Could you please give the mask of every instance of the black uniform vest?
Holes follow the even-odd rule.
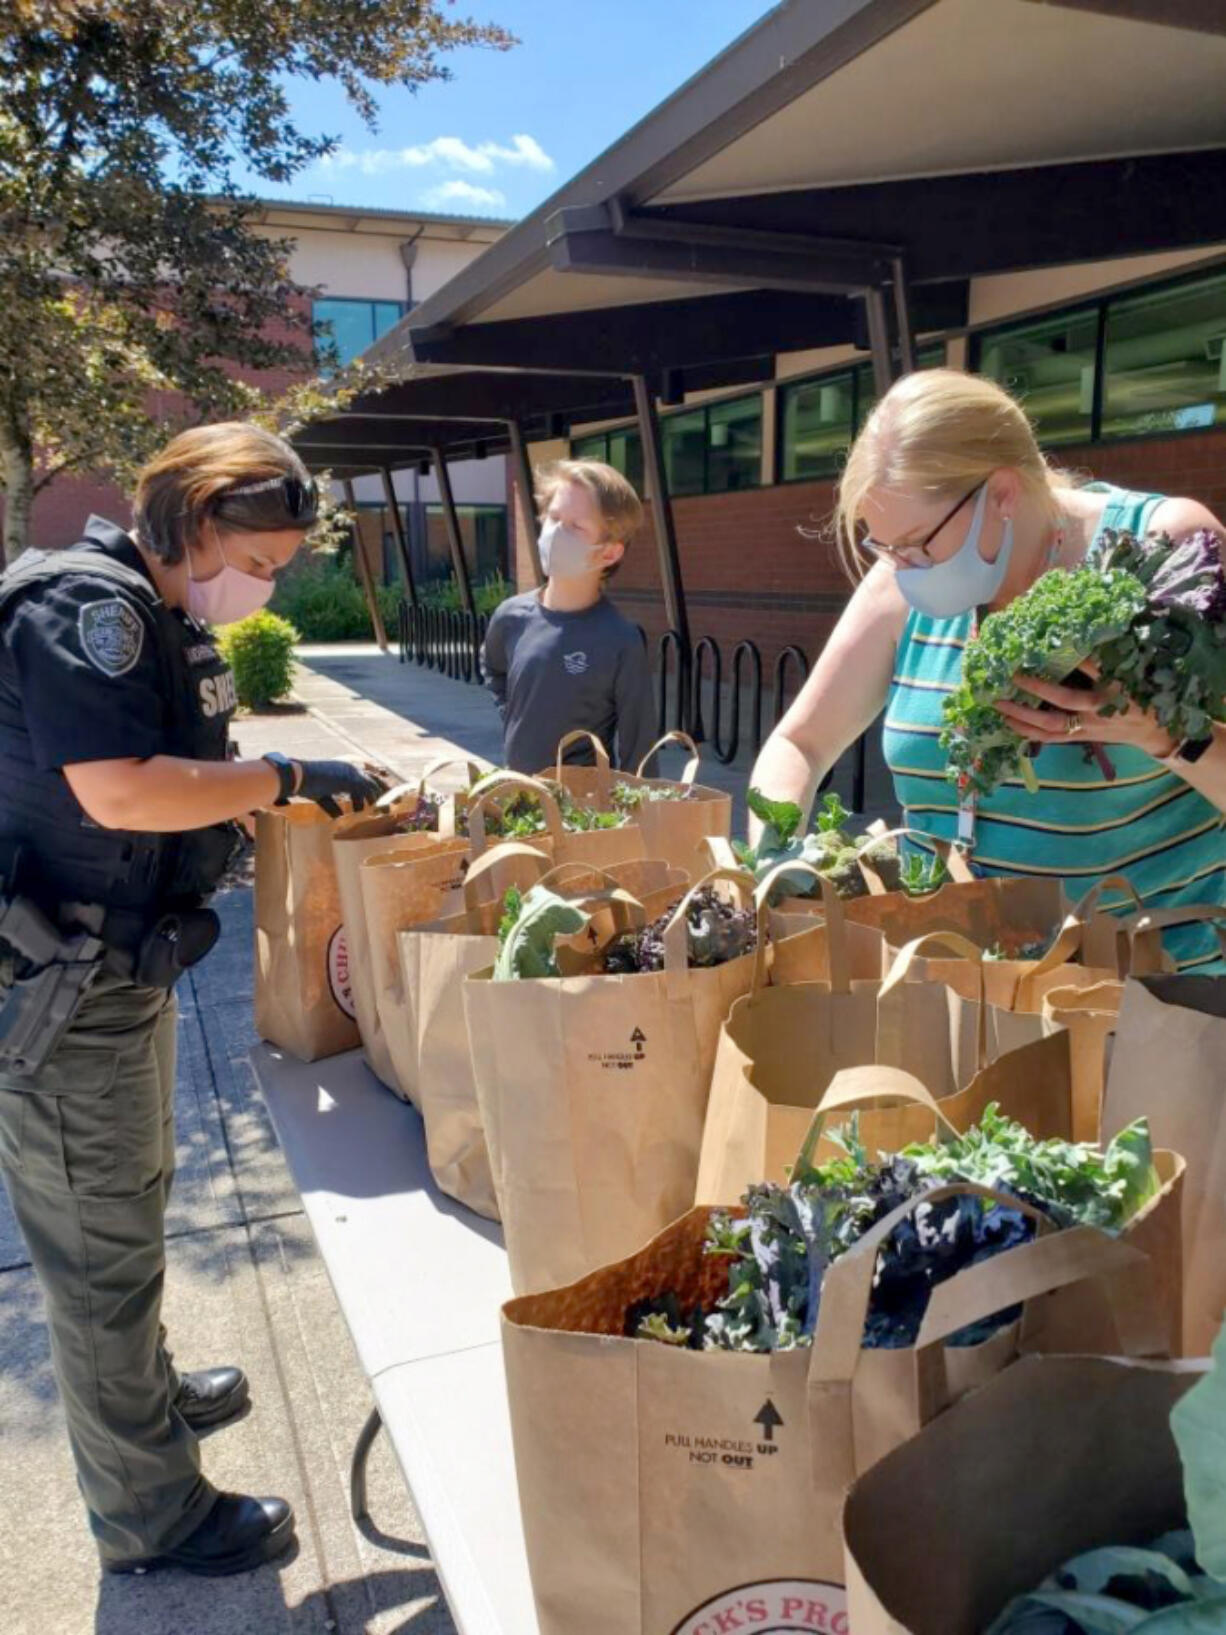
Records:
[[[33,763],[23,714],[0,703],[0,850],[10,854],[19,847],[23,863],[22,888],[55,903],[89,903],[153,918],[164,911],[196,904],[215,887],[238,848],[239,834],[232,823],[167,835],[102,828],[88,818],[59,770],[40,771]],[[174,615],[146,575],[122,562],[95,541],[65,551],[26,551],[0,579],[0,642],[4,642],[6,622],[17,600],[58,575],[80,573],[119,584],[139,604],[159,659],[165,754],[197,760],[221,760],[227,757],[227,729],[234,702],[232,675],[204,625]]]

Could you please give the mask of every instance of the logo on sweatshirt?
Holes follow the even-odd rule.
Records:
[[[563,655],[563,662],[565,670],[571,675],[580,675],[586,672],[589,667],[588,655],[581,650]]]

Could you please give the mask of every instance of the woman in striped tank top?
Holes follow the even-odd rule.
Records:
[[[1108,874],[1125,873],[1150,909],[1226,901],[1226,726],[1198,744],[1177,744],[1155,719],[1134,707],[1121,715],[1099,716],[1102,694],[1027,681],[1052,709],[1001,706],[1015,727],[1043,747],[1034,759],[1038,793],[1012,779],[963,814],[939,744],[943,700],[960,682],[963,650],[982,613],[1005,606],[1050,568],[1070,569],[1088,561],[1104,528],[1164,532],[1177,539],[1202,527],[1226,534],[1218,520],[1195,500],[1126,492],[1101,483],[1077,484],[1047,464],[1021,407],[992,381],[956,371],[930,369],[898,381],[876,407],[849,454],[838,493],[839,554],[860,583],[802,691],[761,752],[751,780],[769,796],[809,806],[823,774],[885,708],[884,749],[907,825],[947,841],[970,834],[979,873],[1056,876],[1074,898]],[[1212,930],[1190,924],[1167,933],[1168,946],[1181,968],[1224,969]],[[1116,774],[1110,781],[1085,748],[1087,740],[1106,745]]]

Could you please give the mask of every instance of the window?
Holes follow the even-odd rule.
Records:
[[[701,408],[690,412],[671,415],[660,422],[663,463],[669,492],[674,497],[700,494],[704,493],[706,453],[706,410]]]
[[[761,480],[762,440],[762,400],[760,395],[709,405],[707,409],[707,462],[705,490],[708,494],[757,487]]]
[[[633,428],[625,428],[606,433],[600,433],[574,440],[571,445],[571,457],[575,459],[594,459],[608,464],[625,476],[641,497],[644,487],[644,475],[641,440],[638,431]]]
[[[456,504],[464,552],[470,575],[474,583],[483,582],[497,574],[508,577],[508,536],[506,507],[497,505]],[[428,503],[423,506],[425,522],[425,570],[421,577],[425,583],[451,578],[453,571],[450,547],[443,508],[438,503]]]
[[[322,355],[333,347],[343,368],[396,324],[408,309],[406,302],[341,298],[316,299],[313,304],[313,321],[318,326],[326,326],[319,338],[319,349]]]
[[[1069,312],[1033,323],[981,334],[978,339],[977,371],[999,383],[1019,399],[1034,422],[1041,442],[1047,445],[1088,441],[1092,436],[1099,313],[1096,307]]]
[[[779,387],[779,468],[781,481],[816,480],[838,475],[847,452],[877,398],[871,362],[813,378],[784,384]],[[941,342],[919,349],[916,365],[921,369],[945,365],[945,345]]]
[[[1217,275],[1176,286],[1120,297],[1107,303],[1101,437],[1153,436],[1215,425],[1226,401],[1226,276]]]
[[[856,421],[855,405],[858,371],[847,371],[783,387],[779,391],[779,421],[782,456],[780,465],[781,481],[810,480],[836,475],[853,438]]]

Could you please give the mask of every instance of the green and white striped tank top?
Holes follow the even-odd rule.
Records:
[[[974,858],[984,875],[1047,875],[1059,877],[1073,900],[1107,874],[1126,873],[1147,907],[1167,909],[1184,904],[1226,904],[1226,817],[1203,796],[1147,754],[1127,746],[1109,747],[1117,776],[1109,782],[1081,745],[1045,745],[1033,763],[1040,787],[1035,794],[1013,779],[978,803]],[[949,841],[957,835],[958,801],[939,742],[943,699],[960,681],[963,649],[972,629],[971,613],[940,621],[911,611],[900,639],[884,727],[883,750],[908,825]],[[1177,927],[1167,934],[1167,945],[1181,969],[1226,972],[1213,931],[1204,926]],[[1109,498],[1099,527],[1143,532],[1162,497],[1092,484]]]

